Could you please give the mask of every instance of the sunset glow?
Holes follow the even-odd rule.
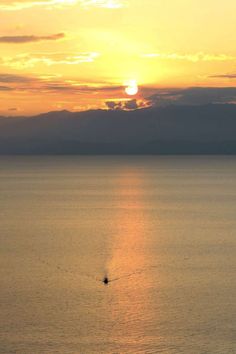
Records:
[[[188,0],[167,2],[163,0],[33,0],[3,0],[0,5],[0,48],[1,52],[0,65],[0,115],[29,115],[46,111],[66,109],[73,111],[100,108],[107,108],[105,102],[128,99],[138,93],[138,99],[146,102],[156,92],[162,96],[170,89],[183,89],[191,87],[235,87],[235,77],[236,50],[232,43],[236,28],[234,15],[236,11],[236,1],[226,0],[223,5],[212,0]]]

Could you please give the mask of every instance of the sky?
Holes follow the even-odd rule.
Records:
[[[0,115],[30,115],[53,110],[63,110],[78,111],[101,108],[118,109],[134,109],[153,105],[173,103],[236,103],[236,48],[235,44],[236,28],[235,16],[236,4],[235,0],[105,0],[0,0]]]

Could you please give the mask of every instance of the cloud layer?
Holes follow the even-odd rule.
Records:
[[[17,69],[28,68],[32,68],[39,64],[43,64],[48,66],[57,65],[74,65],[82,63],[89,63],[94,62],[95,59],[99,57],[99,53],[92,52],[80,53],[63,53],[57,52],[59,53],[36,53],[32,54],[28,53],[24,53],[17,55],[14,57],[4,57],[0,58],[0,64],[13,68]]]
[[[0,83],[28,83],[37,80],[36,78],[32,78],[28,76],[26,76],[14,74],[3,73],[2,75],[0,72]]]
[[[124,88],[123,86],[115,85],[109,85],[106,83],[84,83],[79,81],[68,79],[63,79],[57,76],[40,76],[38,77],[5,73],[0,73],[0,83],[5,85],[0,87],[2,91],[12,90],[16,91],[36,93],[38,92],[42,93],[60,93],[84,95],[98,94],[107,95],[115,95],[121,92]]]
[[[56,34],[45,36],[25,35],[15,36],[1,36],[0,39],[0,43],[10,43],[17,44],[34,42],[45,41],[53,41],[61,39],[65,37],[65,34],[63,33],[58,33]]]
[[[4,10],[8,11],[25,9],[37,6],[48,7],[48,8],[55,7],[62,7],[75,5],[79,5],[86,8],[93,7],[112,9],[118,9],[126,6],[128,1],[122,0],[3,0],[0,4],[0,10]]]
[[[140,100],[134,99],[127,99],[129,100],[124,99],[126,100],[112,101],[114,100],[106,101],[105,103],[106,107],[111,110],[135,110],[147,107],[149,107],[151,102],[147,100],[143,99],[138,99]]]
[[[224,61],[232,61],[236,60],[236,57],[223,54],[211,54],[200,52],[197,53],[190,54],[170,53],[152,53],[142,54],[141,57],[143,58],[152,59],[173,60],[177,60],[195,62],[193,63],[202,61],[204,62],[217,61],[221,62]]]
[[[156,106],[179,105],[198,105],[228,103],[236,103],[236,88],[232,87],[191,87],[193,88],[179,89],[160,89],[148,99]]]
[[[129,99],[124,97],[124,86],[114,85],[104,82],[90,82],[86,83],[75,79],[61,77],[56,75],[46,76],[35,76],[21,75],[6,73],[0,73],[0,92],[6,92],[10,91],[36,95],[38,94],[53,95],[62,94],[68,97],[77,97],[100,100],[101,104],[104,103],[107,108],[113,110],[134,110],[152,106],[188,105],[226,104],[236,104],[236,87],[192,87],[183,89],[177,88],[158,89],[146,87],[141,87],[140,90],[139,98],[135,99]],[[122,97],[123,94],[123,98],[117,99],[114,97]]]
[[[213,78],[220,79],[218,78],[223,79],[236,79],[236,73],[233,73],[229,74],[223,74],[208,76],[211,78]]]

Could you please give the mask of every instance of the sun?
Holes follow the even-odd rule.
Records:
[[[126,85],[125,91],[127,95],[129,95],[133,96],[137,94],[138,92],[138,85],[136,80],[131,80],[127,82]]]

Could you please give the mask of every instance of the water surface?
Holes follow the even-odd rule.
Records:
[[[0,157],[0,280],[1,284],[0,307],[1,317],[0,326],[0,354],[98,354],[107,353],[226,354],[236,353],[236,280],[236,157]],[[114,280],[106,287],[101,281],[105,275]]]

